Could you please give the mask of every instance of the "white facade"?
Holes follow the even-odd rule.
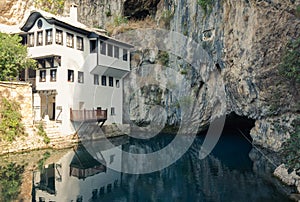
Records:
[[[32,74],[35,78],[34,107],[35,120],[48,119],[59,122],[61,133],[67,135],[75,132],[70,115],[70,109],[75,110],[91,110],[99,107],[103,110],[107,110],[107,119],[106,124],[113,123],[122,123],[123,83],[122,77],[130,70],[130,55],[129,50],[131,46],[127,44],[110,38],[77,22],[74,16],[71,18],[59,18],[48,13],[40,11],[33,11],[21,28],[22,32],[20,34],[23,38],[23,43],[28,46],[28,52],[30,57],[38,60],[38,69]],[[30,75],[27,71],[27,81]]]

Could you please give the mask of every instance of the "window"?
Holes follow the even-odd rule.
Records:
[[[53,43],[53,34],[52,29],[48,29],[47,31],[46,29],[46,45],[49,45]]]
[[[43,23],[41,19],[39,21],[38,19],[37,25],[39,29],[41,29],[43,25]]]
[[[100,49],[101,47],[100,53],[104,55],[106,55],[106,43],[104,41],[100,41]]]
[[[115,188],[118,187],[118,180],[115,180],[114,182],[114,186]]]
[[[34,45],[34,33],[30,33],[29,35],[28,33],[28,45],[29,47],[33,47]]]
[[[90,40],[90,53],[97,53],[97,43],[96,42],[98,41],[94,40]]]
[[[113,77],[109,77],[109,86],[112,87],[113,87]]]
[[[79,70],[78,75],[78,83],[84,83],[84,72],[80,72]]]
[[[46,70],[40,70],[40,82],[45,82],[46,80]]]
[[[57,28],[56,32],[55,37],[56,44],[63,45],[63,31],[62,30],[58,30]]]
[[[57,71],[56,69],[52,69],[51,71],[50,69],[50,80],[51,82],[55,82],[56,81],[56,77]]]
[[[83,45],[83,38],[78,36],[77,36],[77,50],[79,50],[83,51],[84,50]]]
[[[67,47],[73,48],[74,46],[74,35],[69,33],[67,33],[66,39],[66,43]]]
[[[114,47],[114,56],[115,58],[119,58],[119,47],[115,46]]]
[[[74,82],[74,71],[72,70],[68,70],[68,82]]]
[[[106,86],[106,76],[102,76],[101,78],[101,82],[102,86]]]
[[[110,193],[112,190],[112,184],[108,184],[107,187],[107,193]]]
[[[114,155],[110,155],[110,164],[112,164],[114,160],[115,155],[113,154]]]
[[[128,50],[127,49],[123,49],[123,60],[126,61],[128,60]]]
[[[101,187],[99,193],[99,195],[103,195],[105,191],[105,187]]]
[[[111,107],[111,115],[116,115],[115,112],[115,108],[113,107]]]
[[[111,44],[107,44],[107,50],[108,48],[107,52],[108,51],[107,55],[111,57],[113,56],[113,46]]]
[[[95,189],[92,191],[92,199],[97,199],[98,191],[99,190]]]
[[[94,75],[94,85],[99,85],[99,75]]]
[[[39,197],[39,202],[45,202],[45,198],[43,197]]]
[[[21,44],[23,45],[27,45],[27,35],[20,35],[21,37]]]
[[[118,80],[116,80],[116,87],[119,88],[120,86],[120,81]]]
[[[76,202],[82,202],[83,200],[83,196],[79,195],[78,195],[76,199]]]

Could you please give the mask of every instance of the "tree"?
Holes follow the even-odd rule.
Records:
[[[17,35],[11,35],[3,33],[0,32],[0,80],[4,81],[7,80],[15,79],[19,72],[23,69],[31,67],[35,67],[35,60],[28,58],[27,53],[27,47],[22,45],[20,42],[21,42],[21,37]]]

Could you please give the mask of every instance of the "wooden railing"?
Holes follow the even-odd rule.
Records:
[[[70,120],[73,121],[95,121],[102,122],[107,120],[107,109],[105,110],[103,110],[100,108],[95,109],[91,110],[85,110],[87,109],[81,110],[73,110],[71,107],[70,110]]]

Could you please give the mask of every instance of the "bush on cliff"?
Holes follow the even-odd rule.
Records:
[[[21,109],[19,103],[13,100],[7,100],[6,98],[2,98],[0,102],[0,140],[4,140],[10,142],[12,142],[17,137],[23,134],[25,134],[25,129],[22,123],[22,116],[20,112]]]
[[[289,168],[293,170],[294,169],[300,173],[300,117],[293,122],[295,129],[295,130],[293,134],[292,133],[290,139],[286,141],[283,145],[283,150],[282,155],[283,153],[284,162],[287,166]]]
[[[282,60],[279,66],[279,72],[282,76],[291,81],[292,85],[296,86],[296,83],[300,84],[300,38],[298,38],[298,39],[291,41],[287,44],[286,49],[283,55]]]

